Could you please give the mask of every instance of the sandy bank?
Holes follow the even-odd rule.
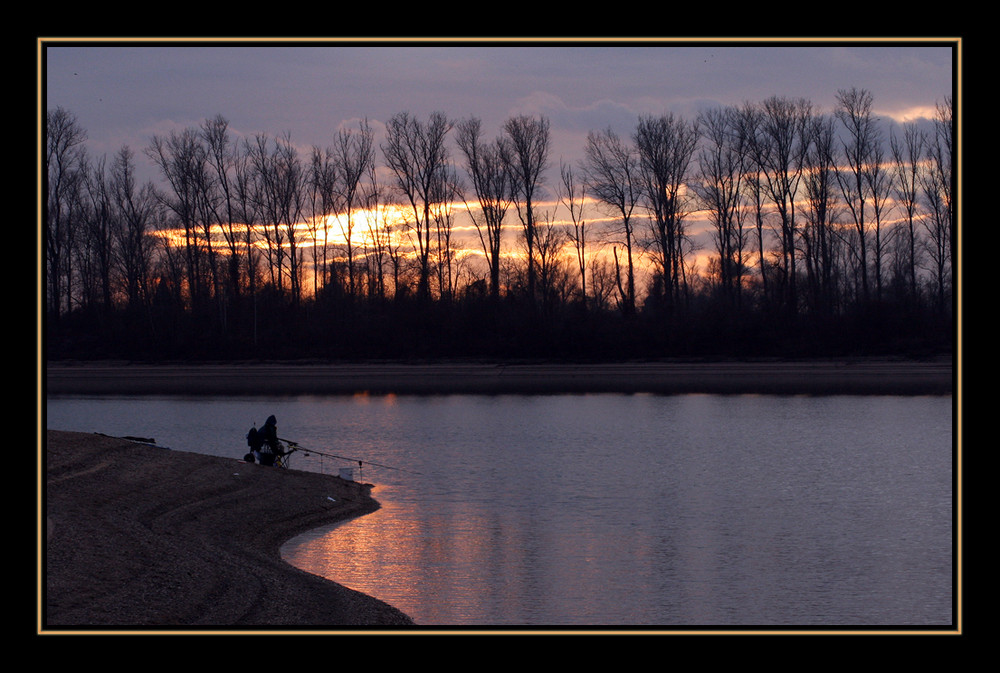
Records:
[[[366,487],[328,475],[264,467],[231,459],[151,447],[100,435],[47,431],[45,453],[43,602],[39,628],[44,632],[115,627],[175,627],[179,629],[242,627],[388,627],[412,623],[407,616],[378,600],[294,568],[280,559],[280,544],[299,532],[342,519],[358,516],[379,508]]]
[[[424,364],[254,364],[144,365],[138,364],[48,363],[46,374],[46,392],[50,394],[201,394],[224,395],[253,394],[339,394],[536,393],[541,394],[594,392],[678,394],[690,393],[757,394],[952,394],[953,370],[950,358],[924,361],[884,360],[789,362],[561,364],[480,364],[446,363]]]

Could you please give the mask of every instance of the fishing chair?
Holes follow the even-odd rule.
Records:
[[[297,449],[293,448],[285,447],[287,452],[283,454],[275,454],[274,465],[276,467],[285,468],[289,468],[290,464],[290,455]],[[281,447],[280,442],[278,447]]]

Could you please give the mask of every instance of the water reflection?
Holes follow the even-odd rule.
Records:
[[[625,409],[604,410],[593,400],[540,400],[531,410],[516,400],[509,415],[490,416],[482,399],[463,410],[469,424],[483,429],[504,425],[504,447],[490,441],[488,432],[475,448],[460,442],[463,458],[451,446],[430,453],[459,468],[415,490],[394,486],[376,494],[386,509],[319,538],[322,558],[306,558],[312,544],[299,541],[285,549],[288,560],[397,605],[424,624],[547,625],[858,625],[949,624],[951,619],[950,401],[941,399],[702,398],[632,398]],[[343,571],[339,542],[374,531],[391,554],[378,556],[358,574]],[[465,436],[453,427],[447,403],[437,402],[433,418],[447,420],[451,442]],[[396,558],[420,566],[397,570]],[[422,441],[414,438],[409,449],[421,452]]]

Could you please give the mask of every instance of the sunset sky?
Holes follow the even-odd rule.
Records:
[[[545,115],[551,121],[552,141],[550,185],[556,185],[560,160],[574,165],[582,158],[587,132],[610,126],[627,138],[640,115],[672,112],[691,119],[704,107],[762,101],[772,95],[809,98],[821,111],[832,111],[838,89],[857,87],[871,90],[876,114],[898,120],[933,115],[934,105],[953,93],[954,40],[806,42],[794,40],[777,43],[703,41],[692,45],[663,40],[653,45],[593,40],[573,46],[550,40],[521,47],[495,40],[446,44],[382,42],[360,44],[331,41],[309,44],[284,41],[258,43],[189,41],[161,43],[42,40],[43,105],[49,110],[61,105],[73,112],[88,135],[88,152],[111,157],[125,144],[135,151],[140,179],[160,179],[142,152],[152,136],[197,125],[221,113],[235,135],[286,134],[306,154],[311,146],[329,147],[339,127],[367,117],[378,137],[384,122],[397,112],[409,112],[422,119],[437,110],[454,119],[480,116],[487,139],[497,135],[504,120],[515,114]]]

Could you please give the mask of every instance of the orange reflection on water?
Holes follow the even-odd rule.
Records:
[[[517,623],[558,623],[566,615],[547,615],[553,595],[570,597],[577,610],[598,620],[609,612],[603,593],[594,589],[609,582],[602,569],[624,545],[632,549],[631,557],[655,564],[655,553],[648,539],[627,534],[602,535],[598,529],[582,524],[569,529],[553,530],[545,513],[531,509],[503,516],[487,503],[447,503],[436,498],[432,505],[393,497],[393,487],[387,485],[372,495],[383,504],[380,510],[291,543],[283,552],[286,562],[389,603],[424,625],[471,624],[510,619]],[[627,572],[610,583],[621,583],[620,591],[627,591],[632,580]]]
[[[462,623],[477,614],[482,605],[501,606],[500,613],[518,614],[518,591],[498,591],[497,576],[509,575],[500,585],[516,586],[529,564],[530,544],[521,525],[502,525],[466,508],[445,525],[430,525],[417,502],[400,502],[379,493],[374,493],[383,506],[378,511],[318,533],[315,537],[302,536],[283,549],[284,558],[293,565],[389,603],[424,624]]]

